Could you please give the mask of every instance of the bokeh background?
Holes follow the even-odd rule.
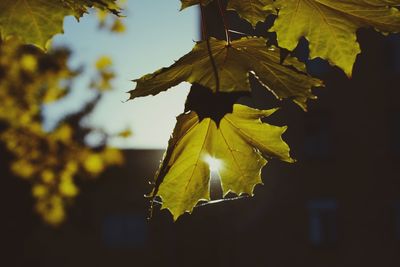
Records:
[[[130,97],[126,92],[135,88],[132,80],[163,67],[171,65],[177,59],[191,50],[194,44],[200,37],[198,9],[192,8],[179,13],[180,1],[172,1],[154,0],[150,1],[130,0],[124,4],[123,16],[121,20],[125,26],[125,31],[120,34],[98,29],[99,22],[95,12],[85,16],[79,23],[72,17],[67,17],[64,23],[65,33],[54,38],[52,47],[69,47],[73,52],[70,62],[71,67],[77,67],[94,62],[101,56],[107,56],[112,59],[114,71],[117,75],[113,82],[114,90],[106,93],[86,122],[90,126],[103,129],[109,133],[114,133],[123,128],[129,127],[134,133],[134,137],[123,140],[116,138],[110,141],[113,146],[124,148],[133,148],[158,149],[165,148],[175,123],[175,117],[183,112],[184,104],[190,85],[186,84],[179,85],[176,89],[156,96],[137,99],[128,103],[122,103]],[[48,105],[44,111],[46,118],[46,127],[50,129],[67,113],[78,109],[93,97],[93,92],[87,88],[87,82],[90,78],[93,70],[86,68],[85,75],[74,84],[73,92],[61,102]]]
[[[68,211],[68,219],[64,224],[56,228],[44,224],[33,211],[29,184],[15,178],[2,163],[0,167],[5,180],[0,193],[2,208],[1,216],[2,266],[58,267],[105,266],[269,266],[277,267],[308,266],[316,267],[373,266],[395,267],[400,265],[400,108],[398,103],[400,78],[400,36],[392,34],[386,37],[370,29],[360,29],[357,36],[364,53],[358,56],[352,79],[348,79],[342,71],[320,60],[308,60],[307,42],[303,40],[294,54],[306,63],[309,73],[326,81],[326,88],[315,90],[320,100],[311,102],[307,114],[290,101],[278,102],[254,81],[252,97],[240,101],[258,108],[284,107],[269,122],[290,127],[283,137],[290,144],[293,157],[298,161],[291,165],[272,160],[263,171],[264,186],[256,186],[255,196],[196,208],[193,214],[183,216],[174,224],[168,211],[156,211],[152,219],[148,221],[148,200],[142,196],[150,190],[148,183],[157,168],[174,123],[174,117],[182,112],[189,85],[185,84],[158,96],[122,103],[128,96],[124,93],[134,87],[130,80],[169,64],[192,48],[194,40],[198,40],[200,31],[198,11],[194,8],[179,13],[179,1],[154,0],[150,1],[130,0],[126,9],[126,34],[116,36],[96,30],[97,24],[94,14],[85,16],[78,25],[71,17],[65,20],[65,34],[56,37],[53,46],[70,46],[74,52],[70,65],[78,66],[105,54],[113,59],[118,76],[114,82],[116,89],[105,96],[85,123],[103,128],[111,134],[129,125],[133,131],[132,137],[110,141],[113,145],[123,149],[126,160],[124,167],[111,167],[96,181],[80,182],[81,193]],[[85,81],[79,81],[66,101],[45,108],[46,125],[50,128],[67,112],[94,97],[84,87]],[[232,29],[249,34],[267,35],[274,41],[274,35],[265,33],[270,20],[254,29],[235,15],[229,13],[228,18]],[[213,35],[225,38],[215,8],[212,4],[207,10],[209,32]]]

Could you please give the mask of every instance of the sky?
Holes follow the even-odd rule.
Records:
[[[98,30],[98,21],[95,15],[89,14],[80,19],[79,23],[72,17],[67,17],[64,22],[64,34],[56,36],[52,44],[55,47],[66,46],[73,50],[72,58],[69,63],[71,67],[86,66],[84,73],[73,85],[71,94],[57,103],[47,105],[44,110],[46,128],[50,129],[68,112],[79,110],[81,106],[92,98],[94,94],[88,87],[93,71],[92,66],[100,56],[109,56],[113,61],[113,69],[117,75],[113,83],[114,90],[106,93],[91,115],[86,118],[84,124],[103,129],[111,135],[130,127],[134,135],[128,138],[113,138],[109,141],[110,145],[121,148],[152,149],[160,149],[165,148],[176,121],[176,116],[183,112],[185,99],[188,93],[189,84],[184,83],[156,96],[151,96],[124,102],[129,96],[126,92],[134,88],[132,80],[170,65],[193,48],[194,44],[199,38],[198,11],[193,7],[180,12],[180,0],[128,0],[127,5],[123,13],[126,17],[123,20],[127,28],[125,33],[117,34],[102,30]]]

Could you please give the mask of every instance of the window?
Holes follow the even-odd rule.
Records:
[[[322,199],[320,200],[313,200],[308,203],[309,215],[309,238],[312,245],[320,247],[329,246],[334,245],[337,241],[337,232],[336,217],[337,205],[335,200],[329,199]]]
[[[147,236],[147,229],[146,218],[142,216],[136,215],[125,214],[123,215],[112,215],[108,216],[103,220],[102,229],[102,238],[104,243],[107,247],[114,248],[135,248],[144,246]]]
[[[315,159],[326,158],[330,157],[332,153],[331,134],[331,117],[329,113],[324,111],[313,112],[309,112],[309,114],[305,114],[305,125],[304,154],[306,158]]]

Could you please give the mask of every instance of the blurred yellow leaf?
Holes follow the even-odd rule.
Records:
[[[52,197],[43,199],[39,199],[35,207],[37,212],[42,215],[44,220],[50,224],[54,225],[58,225],[64,221],[65,217],[65,212],[62,199],[58,196],[54,196]]]
[[[40,184],[37,184],[32,187],[32,195],[37,198],[41,198],[47,195],[48,193],[48,187],[44,185]]]
[[[72,180],[68,179],[67,180],[63,179],[60,184],[59,187],[60,193],[64,196],[69,197],[73,197],[77,195],[78,193],[78,189],[74,183],[73,184]]]
[[[116,19],[111,27],[111,31],[114,32],[118,33],[122,33],[126,31],[126,28],[125,23],[124,25],[120,19]]]
[[[79,123],[74,124],[67,120],[61,121],[57,127],[48,133],[43,130],[42,108],[44,103],[57,100],[64,96],[69,90],[69,85],[80,73],[70,69],[67,63],[70,52],[63,50],[57,50],[47,53],[30,46],[23,46],[14,38],[0,43],[0,72],[2,76],[0,80],[0,121],[5,127],[0,132],[0,140],[14,157],[10,167],[14,174],[29,181],[32,185],[32,195],[36,200],[35,209],[44,221],[52,225],[59,225],[66,218],[65,209],[66,205],[79,193],[79,189],[76,185],[76,178],[95,178],[109,165],[123,164],[123,156],[120,151],[106,147],[95,150],[85,145],[79,131]],[[101,83],[106,84],[115,76],[109,69],[112,63],[110,58],[102,57],[96,64],[100,70]],[[110,85],[101,85],[105,87]]]
[[[27,55],[23,55],[21,59],[21,66],[24,70],[32,72],[35,72],[37,69],[37,60],[33,55],[29,55],[29,54]]]
[[[133,133],[132,133],[131,129],[128,129],[124,130],[118,133],[117,136],[124,138],[126,138],[131,137]]]
[[[101,57],[97,60],[95,65],[98,70],[103,70],[111,66],[112,64],[112,59],[107,56],[103,56]]]
[[[112,89],[112,85],[111,83],[112,81],[115,77],[115,73],[111,69],[112,64],[112,60],[108,57],[106,56],[102,56],[102,57],[98,59],[95,65],[98,71],[98,72],[92,80],[90,86],[90,87],[98,90],[99,91],[104,91]]]
[[[104,168],[104,163],[100,155],[96,154],[90,154],[85,160],[83,164],[83,166],[87,172],[91,173],[92,174],[98,174],[102,172]]]
[[[62,141],[66,143],[70,141],[72,137],[73,131],[73,129],[68,125],[64,125],[66,124],[62,125],[56,130],[52,136],[54,138],[58,140]]]
[[[104,161],[105,162],[110,165],[122,165],[124,162],[124,157],[120,150],[113,148],[106,148],[102,153],[102,157]]]
[[[125,32],[126,28],[125,24],[122,21],[123,18],[119,16],[113,16],[108,12],[106,10],[97,8],[96,10],[96,14],[99,22],[99,28],[101,29],[105,29],[111,32],[116,33],[121,33]],[[120,1],[116,1],[116,4],[119,8],[124,9],[126,8],[126,1],[124,0],[118,0]]]
[[[20,160],[14,161],[11,165],[11,170],[16,174],[22,178],[29,179],[35,172],[35,167],[27,161],[26,161],[22,159]]]

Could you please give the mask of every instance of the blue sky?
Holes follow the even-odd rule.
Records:
[[[71,94],[60,102],[47,106],[44,112],[46,119],[46,127],[50,128],[67,112],[73,111],[78,109],[94,95],[87,87],[90,80],[94,62],[101,56],[105,55],[112,58],[117,77],[113,84],[115,88],[112,92],[107,92],[90,117],[84,122],[92,126],[104,129],[111,134],[130,127],[135,135],[127,139],[117,138],[110,140],[111,145],[123,148],[165,148],[175,123],[175,117],[183,111],[184,103],[190,84],[182,84],[164,93],[123,103],[128,97],[127,91],[135,87],[131,80],[171,64],[177,59],[192,49],[195,40],[199,40],[198,12],[196,8],[190,8],[179,12],[180,0],[128,0],[127,6],[124,12],[124,22],[127,27],[126,33],[116,34],[97,30],[98,22],[95,16],[91,14],[84,16],[79,23],[72,17],[67,17],[64,22],[64,34],[56,36],[53,42],[54,46],[67,46],[71,48],[73,53],[70,63],[71,67],[86,66],[84,76],[74,83]]]

